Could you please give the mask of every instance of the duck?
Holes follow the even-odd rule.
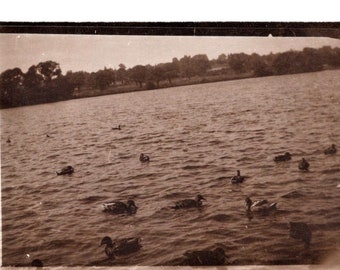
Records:
[[[74,172],[74,168],[71,166],[67,166],[61,169],[61,170],[56,172],[58,176],[59,175],[64,175],[68,174],[69,175],[73,173]]]
[[[121,130],[121,126],[119,124],[118,127],[112,127],[112,130]]]
[[[149,156],[146,155],[142,153],[140,154],[140,158],[139,158],[141,162],[145,163],[143,162],[149,162],[150,160]]]
[[[287,152],[283,155],[279,155],[274,158],[274,161],[277,162],[286,161],[291,160],[291,154],[288,152]]]
[[[218,247],[213,250],[207,250],[189,251],[185,252],[184,255],[186,257],[183,263],[184,265],[197,266],[207,266],[224,265],[226,261],[226,257],[225,252],[222,248]]]
[[[9,143],[11,143],[11,139],[9,137],[6,142]]]
[[[300,170],[307,171],[310,165],[309,164],[305,159],[306,158],[301,158],[303,159],[299,162],[298,167]]]
[[[290,231],[289,233],[290,237],[296,239],[301,240],[304,242],[305,246],[305,248],[308,248],[311,242],[312,234],[312,232],[307,224],[303,222],[289,222],[289,227]]]
[[[119,201],[115,201],[104,203],[103,206],[104,210],[102,211],[107,212],[113,214],[123,214],[125,213],[130,214],[134,214],[136,213],[138,208],[133,200],[128,200],[126,204],[123,202]]]
[[[202,195],[198,194],[195,199],[186,199],[179,201],[175,202],[175,206],[171,208],[175,209],[192,208],[198,208],[202,207],[202,200],[206,200]]]
[[[31,262],[31,266],[34,267],[43,267],[43,262],[39,259],[35,259]]]
[[[106,245],[105,248],[105,253],[109,259],[114,259],[116,254],[118,256],[127,255],[136,252],[142,247],[141,242],[141,238],[137,237],[131,237],[127,238],[117,239],[113,241],[112,240],[109,236],[105,236],[102,240],[100,246]]]
[[[272,203],[269,203],[266,199],[253,202],[250,198],[251,197],[247,197],[245,200],[246,205],[247,209],[247,212],[258,212],[264,215],[266,215],[273,211],[277,209],[277,204],[276,202]]]
[[[331,155],[336,153],[337,151],[335,144],[332,144],[331,146],[324,150],[324,154],[327,155]]]
[[[237,170],[237,175],[232,177],[231,179],[231,183],[233,184],[242,183],[245,179],[245,177],[240,175],[240,170]]]

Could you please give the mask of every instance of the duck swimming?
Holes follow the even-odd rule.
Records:
[[[113,127],[112,130],[121,130],[121,126],[119,124],[118,127]]]
[[[310,165],[309,164],[303,157],[302,160],[299,162],[298,167],[300,170],[307,171]]]
[[[192,251],[188,251],[184,254],[186,258],[183,263],[184,265],[197,266],[206,266],[223,265],[225,264],[226,258],[225,251],[221,248],[216,248],[213,250],[206,250]]]
[[[198,208],[202,207],[202,200],[206,200],[201,194],[197,195],[195,199],[186,199],[179,201],[176,202],[174,207],[171,208],[175,209],[192,208]]]
[[[110,259],[114,259],[116,254],[118,256],[125,255],[136,252],[137,251],[142,247],[141,242],[141,238],[137,238],[133,237],[127,238],[117,239],[113,241],[110,237],[106,236],[102,239],[100,246],[105,245],[106,245],[105,249],[105,253],[108,257]]]
[[[104,212],[107,212],[113,214],[123,214],[125,213],[130,214],[134,214],[136,213],[138,208],[133,200],[128,200],[126,204],[120,201],[114,201],[106,203],[103,204]]]
[[[143,162],[149,162],[150,160],[149,156],[146,155],[142,153],[140,154],[140,158],[139,158],[141,162],[145,163]]]
[[[56,172],[58,176],[59,175],[64,175],[69,174],[69,175],[73,173],[74,171],[73,167],[71,166],[67,166],[61,169],[61,170]]]
[[[268,200],[261,200],[253,202],[248,196],[245,200],[246,205],[248,213],[249,212],[258,212],[265,215],[270,213],[271,211],[276,210],[277,203],[276,202],[272,203],[269,203]]]
[[[31,262],[31,266],[34,267],[43,267],[43,262],[39,259],[35,259]]]
[[[232,177],[231,179],[231,183],[233,184],[242,183],[245,179],[245,177],[240,175],[240,170],[237,170],[237,175]]]
[[[291,154],[288,152],[287,152],[283,155],[279,155],[274,158],[274,161],[277,162],[286,161],[291,160]]]
[[[332,144],[331,146],[324,150],[324,154],[327,155],[331,155],[336,153],[337,151],[335,144]]]
[[[289,222],[290,233],[289,231],[289,233],[291,238],[302,240],[305,244],[305,248],[308,248],[310,244],[312,236],[312,233],[309,227],[306,223],[302,222]]]

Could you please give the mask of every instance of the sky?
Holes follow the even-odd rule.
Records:
[[[121,62],[128,68],[139,64],[144,65],[149,64],[153,65],[166,62],[171,62],[174,57],[181,58],[186,55],[206,54],[210,60],[215,59],[222,53],[227,54],[244,52],[248,54],[255,53],[262,55],[293,50],[301,50],[305,47],[321,48],[323,46],[340,47],[340,40],[320,37],[210,37],[176,36],[136,36],[64,35],[42,34],[0,34],[0,72],[17,67],[26,73],[30,66],[35,65],[41,62],[51,60],[59,63],[63,74],[70,70],[74,72],[81,71],[94,72],[105,67],[116,69]]]

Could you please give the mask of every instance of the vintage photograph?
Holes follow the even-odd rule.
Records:
[[[77,32],[62,25],[33,32],[15,28],[1,28],[0,39],[1,197],[2,249],[2,267],[26,266],[43,267],[76,266],[214,266],[335,265],[340,253],[340,78],[340,39],[322,35],[281,35],[259,32],[250,25],[248,29],[253,35],[233,31],[231,35],[218,32],[219,26],[197,28],[183,25],[168,27],[159,35],[159,27],[140,35],[129,25],[131,32],[122,34],[119,26],[110,30],[90,25],[88,32]],[[277,33],[293,33],[289,30]]]

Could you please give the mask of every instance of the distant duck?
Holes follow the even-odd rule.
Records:
[[[73,173],[74,171],[73,167],[71,166],[67,166],[61,169],[61,170],[56,172],[58,176],[59,175],[64,175],[68,174],[69,175]]]
[[[198,208],[202,207],[202,200],[206,200],[201,194],[197,195],[195,199],[186,199],[179,201],[176,202],[174,207],[171,208],[175,209],[192,208]]]
[[[140,158],[139,158],[141,162],[146,163],[144,162],[149,162],[150,160],[149,156],[146,155],[142,153],[140,154]]]
[[[335,144],[332,144],[331,146],[324,150],[324,154],[327,155],[331,155],[336,153],[337,151]]]
[[[106,203],[103,204],[104,212],[107,212],[113,214],[123,214],[125,213],[130,214],[134,214],[136,213],[138,208],[133,200],[128,200],[126,204],[124,202],[118,201],[114,201]]]
[[[11,139],[9,137],[6,142],[9,143],[11,143]]]
[[[302,170],[307,171],[310,165],[309,164],[303,157],[302,160],[299,162],[298,167],[301,171]]]
[[[240,170],[237,170],[237,175],[232,177],[231,179],[231,183],[235,184],[240,183],[242,183],[245,179],[245,177],[240,175]]]
[[[39,259],[35,259],[31,262],[31,266],[34,267],[43,267],[43,262]]]
[[[45,135],[47,136],[45,137],[50,138],[50,135],[48,134]]]
[[[183,263],[184,265],[195,266],[207,266],[224,265],[226,262],[226,258],[225,251],[221,248],[216,248],[213,250],[206,250],[192,251],[188,251],[184,254],[186,258]]]
[[[112,127],[112,130],[121,130],[121,126],[119,124],[118,127]]]
[[[245,200],[248,213],[249,212],[258,212],[265,215],[270,213],[272,211],[276,210],[277,204],[276,202],[272,203],[269,203],[268,200],[261,200],[253,202],[248,196]]]
[[[279,155],[274,158],[274,161],[277,162],[286,161],[291,160],[291,154],[288,152],[287,152],[283,155]]]
[[[114,259],[116,254],[118,256],[125,255],[136,252],[142,247],[141,242],[141,238],[137,238],[133,237],[127,238],[117,239],[113,241],[110,237],[106,236],[102,239],[100,246],[106,245],[105,249],[105,253],[109,259]]]
[[[311,242],[312,234],[312,233],[309,227],[306,223],[302,222],[289,222],[290,233],[289,231],[289,233],[291,238],[302,240],[305,244],[305,247],[308,248]]]

